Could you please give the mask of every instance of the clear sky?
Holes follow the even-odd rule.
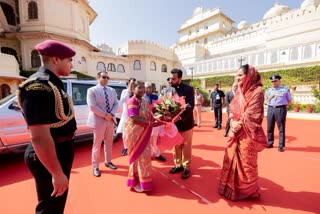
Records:
[[[90,25],[90,32],[91,44],[96,45],[102,43],[106,43],[112,47],[114,51],[128,40],[148,40],[156,42],[168,48],[177,41],[179,37],[177,31],[186,20],[192,17],[193,10],[199,6],[203,6],[205,10],[209,8],[221,8],[224,14],[225,14],[235,21],[234,27],[242,20],[246,20],[250,23],[254,23],[262,19],[263,15],[274,5],[275,0],[89,0],[91,7],[96,11],[98,15],[94,22]],[[284,4],[288,6],[292,9],[299,8],[303,0],[279,0],[279,4]]]

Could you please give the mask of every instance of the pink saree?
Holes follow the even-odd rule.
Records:
[[[130,187],[134,187],[139,184],[140,184],[142,191],[148,191],[152,190],[152,179],[151,175],[152,171],[151,158],[151,149],[149,144],[150,136],[151,138],[152,127],[148,125],[137,124],[131,117],[137,115],[144,118],[149,120],[151,115],[149,109],[148,105],[148,101],[143,98],[140,102],[136,97],[131,97],[128,102],[128,118],[125,124],[124,131],[124,142],[128,149],[129,161],[129,169],[127,185]]]
[[[264,98],[260,76],[256,69],[250,65],[242,87],[240,87],[230,105],[230,110],[235,120],[242,122],[242,128],[232,137],[230,137],[225,153],[221,175],[219,189],[220,194],[230,200],[234,201],[243,199],[259,197],[258,174],[258,164],[257,166],[258,153],[267,147],[267,139],[261,126],[264,115],[264,107],[263,109]]]

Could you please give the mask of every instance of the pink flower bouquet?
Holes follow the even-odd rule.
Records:
[[[185,109],[186,106],[185,99],[176,95],[174,96],[168,94],[165,96],[159,98],[161,99],[154,101],[152,111],[154,118],[159,121],[165,124],[159,128],[158,142],[158,147],[162,150],[172,149],[175,145],[179,145],[183,142],[183,138],[175,125],[174,122],[177,121],[180,115]]]

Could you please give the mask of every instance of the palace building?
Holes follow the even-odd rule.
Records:
[[[262,16],[260,21],[253,23],[249,23],[245,20],[240,21],[235,27],[235,21],[222,12],[220,8],[204,10],[201,6],[195,9],[192,17],[182,24],[178,32],[180,36],[179,42],[175,46],[175,50],[178,57],[189,77],[203,78],[215,75],[219,75],[234,74],[239,66],[246,63],[252,64],[260,71],[309,66],[316,65],[320,63],[320,11],[319,0],[304,0],[301,4],[300,8],[292,9],[276,1],[275,5]]]
[[[142,40],[128,41],[115,52],[106,43],[95,46],[90,43],[89,26],[98,16],[87,0],[0,0],[0,99],[15,91],[18,84],[24,79],[20,75],[20,71],[37,70],[41,63],[39,55],[34,48],[36,44],[47,39],[53,39],[61,41],[75,49],[77,53],[73,60],[74,70],[95,77],[98,71],[107,70],[113,80],[126,80],[131,77],[154,83],[155,89],[159,92],[161,86],[165,84],[170,70],[174,67],[181,67],[186,73],[185,78],[203,78],[218,75],[234,74],[240,64],[250,63],[260,71],[309,66],[319,64],[320,60],[320,0],[305,0],[301,2],[300,8],[291,8],[276,1],[274,6],[261,15],[261,20],[255,23],[249,23],[244,20],[238,22],[234,20],[218,8],[212,9],[196,8],[193,12],[192,17],[184,22],[178,31],[179,41],[169,49],[153,42]]]
[[[21,70],[37,70],[41,63],[40,57],[34,48],[36,44],[47,39],[51,39],[58,40],[65,43],[75,49],[77,54],[73,59],[74,63],[74,70],[83,73],[94,76],[100,71],[105,70],[109,72],[111,78],[117,80],[126,80],[131,77],[144,81],[150,81],[155,84],[156,90],[160,90],[161,84],[165,83],[169,71],[178,64],[178,59],[173,50],[148,41],[129,41],[115,54],[109,46],[105,44],[101,44],[96,47],[90,43],[89,32],[89,26],[98,16],[87,0],[0,0],[0,99],[12,93],[16,90],[18,85],[23,79],[19,74]]]

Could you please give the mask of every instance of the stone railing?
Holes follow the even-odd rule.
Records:
[[[314,96],[312,92],[312,86],[306,85],[300,85],[302,86],[297,86],[295,90],[293,90],[291,89],[292,98],[295,103],[306,104],[315,104],[317,100]]]

